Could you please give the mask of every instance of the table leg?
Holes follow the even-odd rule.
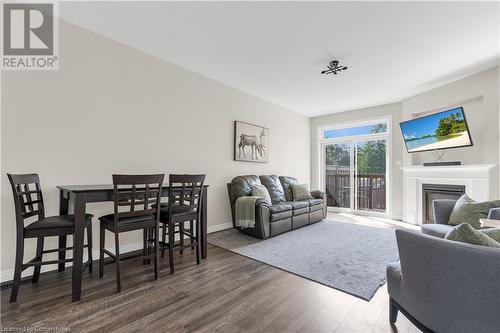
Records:
[[[64,195],[64,191],[60,190],[59,211],[59,215],[68,215],[69,211],[69,192],[67,199]],[[67,236],[65,235],[63,236],[59,236],[59,249],[64,248],[62,247],[67,247]],[[58,254],[58,259],[60,260],[64,260],[66,256],[66,251],[60,251]],[[65,263],[59,263],[58,266],[58,271],[61,272],[65,270]]]
[[[201,226],[200,224],[201,230],[201,249],[202,259],[206,259],[207,257],[207,187],[203,187],[202,201],[201,222]]]
[[[74,209],[75,227],[73,239],[73,266],[72,287],[73,285],[72,294],[72,302],[79,301],[81,297],[82,269],[84,238],[85,221],[86,203],[86,195],[82,193],[76,193],[74,200]]]

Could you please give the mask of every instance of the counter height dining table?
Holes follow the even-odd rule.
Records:
[[[84,235],[86,204],[89,203],[113,201],[113,185],[65,185],[57,186],[60,192],[60,202],[59,213],[62,215],[69,215],[70,201],[73,203],[73,211],[75,222],[75,227],[73,239],[73,257],[72,280],[72,302],[79,301],[81,297],[82,273],[85,269],[82,264],[83,260]],[[207,255],[207,191],[208,185],[204,185],[202,193],[201,226],[200,234],[201,244],[201,255],[202,259],[206,259]],[[168,197],[170,187],[167,183],[162,186],[162,197]],[[59,264],[59,271],[64,270],[64,264]],[[65,255],[61,251],[59,255]]]

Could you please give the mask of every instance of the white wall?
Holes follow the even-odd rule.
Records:
[[[4,72],[1,79],[2,87],[1,158],[2,162],[1,262],[2,280],[11,279],[15,250],[15,225],[12,193],[6,176],[6,172],[17,173],[37,172],[41,176],[47,215],[58,214],[58,195],[56,184],[90,184],[111,183],[111,173],[206,173],[209,186],[208,205],[208,222],[210,231],[231,221],[226,185],[234,176],[245,174],[268,174],[293,175],[303,182],[310,182],[310,119],[144,53],[69,24],[60,23],[60,67],[58,71],[46,71]],[[233,161],[233,123],[236,119],[269,127],[270,158],[268,164]],[[110,203],[88,205],[87,210],[96,217],[112,211]],[[132,244],[141,240],[140,232],[122,237],[122,244]],[[26,243],[26,260],[34,254],[34,240]],[[98,239],[97,219],[94,218],[94,239]],[[56,247],[54,238],[46,245]]]
[[[327,125],[332,125],[366,120],[380,118],[390,117],[392,121],[391,127],[392,133],[391,153],[392,157],[391,166],[391,171],[389,175],[391,192],[390,205],[390,214],[393,218],[400,219],[401,217],[402,198],[399,194],[402,187],[401,156],[403,147],[399,130],[399,124],[402,114],[401,103],[394,103],[378,106],[333,114],[325,116],[317,117],[311,119],[311,180],[312,188],[319,188],[320,167],[319,162],[320,154],[318,142],[318,132],[320,127]]]
[[[498,116],[499,104],[499,85],[498,66],[471,76],[453,82],[443,86],[403,100],[402,107],[404,120],[411,119],[423,113],[436,112],[448,109],[457,106],[463,106],[473,143],[473,147],[468,147],[446,150],[444,157],[446,161],[460,161],[464,164],[499,164],[499,120]],[[416,165],[435,160],[431,152],[423,152],[410,154],[403,150],[403,162],[405,166]],[[491,194],[493,198],[498,197],[498,174],[496,171]]]

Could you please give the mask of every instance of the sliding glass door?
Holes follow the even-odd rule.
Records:
[[[352,148],[349,143],[344,143],[342,144],[333,144],[325,146],[325,186],[324,186],[327,196],[328,206],[334,207],[349,208],[351,207],[351,180],[352,172],[351,155]]]
[[[387,148],[386,140],[374,140],[372,141],[363,141],[355,143],[355,173],[356,191],[355,189],[356,204],[355,209],[361,210],[386,212],[386,146]]]
[[[328,206],[336,210],[361,211],[387,213],[387,188],[388,130],[387,126],[384,122],[370,125],[347,127],[340,130],[332,130],[324,131],[324,136],[330,135],[334,137],[325,137],[321,144],[323,157],[322,162],[322,183],[327,196]]]

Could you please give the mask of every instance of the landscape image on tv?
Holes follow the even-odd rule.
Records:
[[[439,149],[453,148],[458,147],[471,146],[472,143],[462,107],[458,107],[453,109],[426,116],[408,121],[400,123],[400,125],[406,146],[408,152],[415,152]]]

